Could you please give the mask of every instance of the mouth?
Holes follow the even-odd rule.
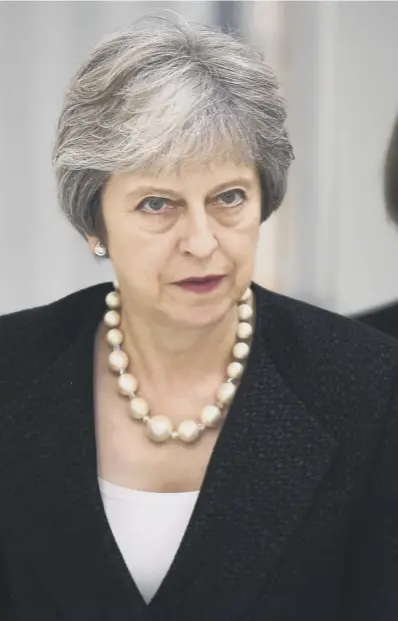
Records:
[[[215,290],[221,283],[225,277],[224,275],[210,275],[203,277],[193,277],[176,282],[175,285],[183,289],[197,293],[206,293]]]

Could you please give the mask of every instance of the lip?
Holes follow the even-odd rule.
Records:
[[[212,291],[218,287],[221,283],[225,277],[224,275],[211,275],[203,277],[192,277],[173,283],[183,289],[198,293],[206,293]]]

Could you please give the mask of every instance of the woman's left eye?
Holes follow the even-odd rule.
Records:
[[[216,202],[229,207],[233,207],[241,205],[246,199],[246,195],[244,191],[239,189],[234,189],[223,192],[216,197]]]

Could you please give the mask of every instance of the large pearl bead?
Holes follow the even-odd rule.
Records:
[[[252,295],[252,292],[250,287],[248,287],[243,294],[241,298],[241,302],[246,302],[250,300]]]
[[[219,402],[223,405],[229,403],[232,399],[236,391],[236,387],[234,384],[227,382],[221,384],[217,392],[217,398]]]
[[[248,355],[250,351],[250,348],[248,344],[243,342],[238,342],[240,343],[236,343],[233,349],[233,354],[236,359],[241,360],[247,358]]]
[[[137,389],[138,384],[136,378],[132,375],[128,373],[125,373],[118,378],[118,383],[119,391],[122,395],[126,396],[130,396],[134,394]]]
[[[130,402],[130,413],[131,417],[137,420],[140,420],[147,416],[149,412],[149,405],[143,398],[139,397],[134,397]]]
[[[208,405],[203,408],[201,415],[201,420],[204,425],[211,428],[217,426],[222,418],[222,413],[219,407],[215,405]]]
[[[237,335],[239,339],[246,339],[250,338],[253,332],[252,326],[247,322],[242,322],[238,324],[237,329]]]
[[[242,375],[243,371],[243,365],[239,362],[234,361],[230,363],[227,368],[227,376],[232,379],[237,379]]]
[[[111,310],[105,313],[104,320],[106,325],[111,328],[115,328],[119,326],[121,319],[120,314],[115,310]]]
[[[108,331],[106,336],[108,344],[112,346],[112,347],[119,346],[122,344],[123,340],[123,335],[122,331],[116,328],[114,328]]]
[[[150,438],[154,441],[160,443],[167,441],[171,436],[173,429],[170,419],[165,416],[160,415],[156,415],[148,420],[147,425],[147,431]]]
[[[127,354],[122,350],[116,350],[111,352],[108,359],[111,370],[115,372],[119,372],[123,371],[128,367],[129,361]]]
[[[240,320],[245,321],[251,319],[253,315],[253,311],[252,307],[248,304],[240,304],[238,308],[238,315]]]
[[[181,423],[178,427],[178,438],[186,443],[191,443],[197,440],[200,434],[200,430],[197,423],[192,420],[186,420]]]
[[[105,300],[108,307],[108,308],[113,309],[119,309],[121,305],[121,300],[120,295],[117,291],[113,291],[109,293],[108,293]]]

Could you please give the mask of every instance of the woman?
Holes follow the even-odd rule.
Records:
[[[273,74],[256,52],[226,35],[203,27],[148,21],[103,42],[86,61],[66,93],[55,145],[55,166],[62,208],[98,258],[112,261],[117,283],[95,286],[43,307],[20,312],[1,318],[0,463],[2,572],[2,619],[53,621],[187,621],[298,621],[389,620],[398,616],[398,417],[397,400],[398,346],[362,325],[265,290],[251,283],[259,225],[282,203],[292,151],[285,129],[285,112]]]
[[[387,212],[392,221],[396,224],[398,223],[398,116],[393,128],[388,147],[385,161],[384,176],[384,193]],[[358,316],[358,319],[398,339],[398,303],[394,302],[372,310]]]

